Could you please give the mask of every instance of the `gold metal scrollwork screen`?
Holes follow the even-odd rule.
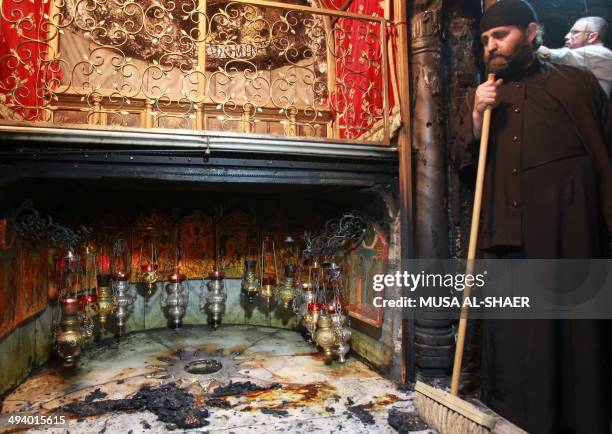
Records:
[[[386,41],[384,21],[315,7],[307,0],[278,3],[257,0],[2,0],[2,23],[18,41],[0,57],[0,117],[67,124],[90,124],[117,127],[163,128],[247,133],[388,142],[388,108]],[[370,138],[365,134],[377,128],[385,131],[384,140]],[[25,1],[35,4],[37,8],[24,8]]]

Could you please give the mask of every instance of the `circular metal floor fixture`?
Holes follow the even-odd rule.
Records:
[[[185,365],[184,370],[191,374],[204,375],[211,374],[220,371],[223,367],[222,363],[216,360],[212,359],[200,359],[189,362]]]

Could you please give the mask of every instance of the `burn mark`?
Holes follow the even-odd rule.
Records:
[[[267,390],[282,388],[282,385],[279,383],[272,383],[266,386],[259,386],[254,383],[250,381],[242,382],[234,382],[230,381],[229,385],[217,387],[212,393],[211,396],[214,397],[218,397],[231,396],[251,394],[253,392],[269,391]]]
[[[87,395],[84,399],[85,402],[90,403],[98,399],[100,399],[105,398],[108,394],[104,392],[101,391],[100,388],[96,388],[94,391]]]
[[[94,416],[116,411],[149,411],[157,415],[159,420],[168,424],[174,425],[182,429],[202,427],[208,425],[209,412],[203,408],[196,408],[193,395],[183,389],[179,389],[174,383],[158,387],[144,386],[132,397],[128,399],[105,400],[93,402],[82,401],[69,404],[61,407],[62,411],[81,417]]]
[[[285,417],[289,415],[289,414],[287,410],[279,409],[262,409],[261,412],[265,414],[269,414],[274,415],[278,417]]]
[[[367,410],[372,408],[374,405],[371,401],[367,404],[363,404],[351,406],[347,407],[347,411],[343,412],[349,417],[356,416],[363,424],[370,425],[375,424],[374,416]]]
[[[231,408],[231,403],[228,401],[224,399],[220,398],[211,398],[206,401],[206,405],[210,407],[227,408]]]
[[[389,412],[387,422],[388,420],[388,424],[400,433],[408,433],[408,432],[424,430],[429,427],[420,419],[416,413],[412,412],[403,412],[397,409],[392,408]]]

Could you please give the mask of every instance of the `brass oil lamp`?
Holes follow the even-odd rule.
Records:
[[[253,302],[258,293],[259,287],[259,280],[257,276],[257,260],[253,259],[247,259],[245,262],[245,270],[243,278],[241,285],[241,293],[246,297],[248,302],[251,303]]]
[[[97,285],[98,283],[97,292],[98,316],[101,329],[105,329],[108,318],[111,315],[115,308],[115,304],[111,287],[112,277],[110,274],[98,274],[97,277]]]
[[[147,290],[147,295],[152,295],[154,287],[159,277],[158,272],[159,265],[155,262],[151,262],[149,263],[141,264],[141,272],[142,280],[145,282]]]
[[[87,338],[86,333],[83,327],[83,319],[79,306],[78,293],[81,285],[82,269],[79,258],[70,248],[60,265],[59,288],[60,319],[55,323],[54,330],[54,341],[55,347],[58,353],[63,360],[64,366],[69,367],[73,366],[81,350],[81,346]]]
[[[265,236],[262,241],[262,245],[260,261],[261,285],[259,291],[260,296],[270,301],[274,294],[274,289],[278,281],[278,276],[275,245],[274,241],[269,236]]]
[[[64,367],[72,367],[81,351],[81,346],[86,338],[85,330],[83,328],[79,308],[79,303],[77,298],[69,297],[60,299],[61,317],[55,331],[55,345],[58,353],[63,360]]]
[[[320,315],[321,311],[321,304],[314,302],[308,304],[306,313],[303,319],[304,325],[308,332],[310,336],[314,339],[315,334],[317,327],[318,319]]]
[[[140,268],[141,280],[145,283],[147,291],[147,296],[150,296],[153,292],[156,283],[159,279],[159,265],[155,238],[151,236],[150,245],[150,255],[145,259],[143,255],[145,246],[141,247],[140,258],[141,259]]]
[[[277,295],[279,299],[282,303],[284,308],[288,310],[289,305],[292,301],[294,297],[294,266],[291,264],[285,264],[284,271],[284,275],[283,279],[277,288]]]
[[[315,342],[322,348],[324,352],[327,357],[331,357],[334,355],[333,348],[336,342],[335,336],[334,332],[332,328],[332,321],[331,317],[328,312],[323,311],[318,317],[317,324],[317,329],[314,338]]]

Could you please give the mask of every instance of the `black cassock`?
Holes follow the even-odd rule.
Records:
[[[549,65],[537,61],[520,74],[506,78],[498,91],[499,105],[493,110],[479,243],[482,256],[489,258],[521,258],[544,259],[567,258],[601,258],[607,256],[612,225],[612,110],[610,102],[591,73],[577,68]],[[609,320],[543,320],[484,320],[482,327],[482,362],[481,367],[482,401],[500,414],[530,433],[610,433],[612,410],[608,396],[611,390],[610,360],[612,333]],[[478,152],[478,141],[473,138],[471,115],[475,95],[471,91],[454,121],[449,153],[453,165],[467,179],[472,181]]]

